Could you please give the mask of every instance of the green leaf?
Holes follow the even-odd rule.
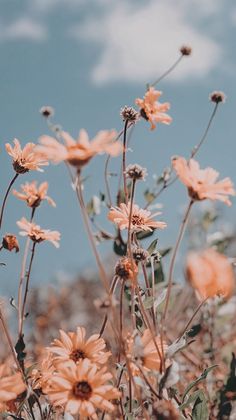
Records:
[[[116,254],[120,256],[125,256],[127,251],[127,245],[122,242],[119,238],[116,238],[113,244],[113,249]]]
[[[153,240],[147,249],[147,251],[150,255],[155,251],[157,243],[158,243],[158,239],[154,239],[156,240]]]
[[[194,404],[197,399],[203,392],[202,390],[198,390],[194,392],[188,397],[187,401],[179,406],[179,410],[183,411],[184,410],[190,406],[192,404]]]
[[[168,248],[164,248],[164,249],[159,251],[162,257],[163,257],[169,254],[172,249],[172,247],[166,247]]]
[[[146,201],[149,205],[150,202],[151,204],[152,202],[155,198],[155,194],[154,194],[148,189],[144,191],[144,197]]]
[[[194,387],[207,378],[208,373],[216,367],[219,365],[213,365],[203,371],[203,372],[200,376],[200,377],[196,379],[196,380],[189,384],[184,393],[182,398],[182,402],[183,402],[186,396],[193,387]]]
[[[149,237],[152,236],[155,230],[151,230],[153,231],[148,231],[138,232],[136,236],[137,236],[137,239],[141,240]]]
[[[195,402],[194,405],[192,412],[192,419],[195,420],[208,420],[209,418],[209,416],[207,404],[207,400],[205,396],[202,392],[198,397]]]

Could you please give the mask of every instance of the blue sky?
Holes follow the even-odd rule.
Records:
[[[212,90],[223,90],[227,96],[227,102],[220,108],[206,144],[202,148],[198,156],[203,167],[209,165],[220,171],[222,177],[229,176],[235,181],[235,157],[236,153],[235,130],[236,89],[235,78],[235,52],[236,6],[234,0],[152,0],[148,1],[130,0],[0,0],[0,112],[1,118],[0,131],[1,151],[0,156],[2,172],[0,191],[2,197],[13,174],[10,161],[3,145],[17,136],[23,144],[29,141],[37,142],[39,136],[48,132],[45,122],[37,111],[43,105],[52,105],[56,111],[55,120],[75,137],[80,128],[86,128],[91,137],[99,130],[114,128],[120,131],[122,124],[119,115],[120,108],[125,105],[133,105],[135,97],[144,95],[146,82],[152,81],[174,62],[178,54],[178,48],[184,43],[192,45],[193,55],[182,62],[176,71],[159,85],[163,92],[163,100],[171,103],[172,125],[159,127],[151,133],[146,122],[142,121],[135,129],[132,141],[133,152],[128,154],[128,162],[139,163],[147,168],[149,174],[148,183],[152,183],[152,173],[159,174],[170,162],[170,156],[177,154],[188,155],[193,146],[197,143],[206,125],[213,106],[207,98]],[[35,218],[42,227],[61,230],[61,246],[58,251],[50,244],[41,244],[38,248],[32,278],[34,285],[54,281],[64,272],[72,275],[91,265],[92,259],[81,220],[78,206],[63,164],[45,170],[44,174],[32,173],[21,178],[16,186],[29,179],[48,180],[50,185],[49,193],[58,205],[56,209],[49,208],[45,202]],[[176,233],[182,209],[187,199],[183,186],[177,184],[162,196],[163,218],[168,224],[168,230],[160,233],[160,245],[169,245]],[[22,254],[10,255],[3,251],[0,259],[8,264],[2,269],[1,284],[3,292],[9,295],[14,294]],[[104,191],[103,174],[104,157],[97,157],[85,171],[90,176],[86,184],[85,194],[88,199],[99,190]],[[9,198],[3,232],[17,233],[16,220],[29,214],[28,209],[13,197]],[[233,207],[225,210],[227,220],[233,220],[235,212]],[[101,221],[107,229],[113,230],[103,217]],[[120,164],[112,162],[111,169],[116,170]],[[107,248],[100,246],[102,254],[107,255]],[[110,180],[115,187],[116,178]],[[24,242],[21,238],[22,251]]]

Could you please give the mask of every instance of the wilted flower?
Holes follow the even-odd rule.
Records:
[[[192,50],[191,46],[185,45],[183,45],[180,49],[181,54],[185,56],[187,56],[191,55],[192,51]]]
[[[63,139],[65,144],[61,144],[55,139],[49,136],[45,135],[40,138],[41,145],[38,146],[38,150],[46,156],[50,160],[55,163],[58,163],[62,161],[66,161],[75,167],[80,168],[89,162],[91,158],[98,154],[107,153],[112,156],[116,156],[122,152],[122,147],[121,142],[115,141],[117,134],[115,130],[107,131],[99,131],[93,140],[89,141],[88,133],[84,130],[80,130],[79,136],[76,141],[66,132],[62,131],[60,134]]]
[[[224,92],[220,91],[215,91],[211,93],[209,97],[210,100],[215,103],[222,103],[220,102],[224,103],[226,99],[226,94],[225,96]]]
[[[47,195],[48,187],[48,183],[46,182],[41,183],[38,188],[37,186],[37,182],[35,181],[30,182],[32,183],[26,182],[25,184],[21,185],[21,188],[22,192],[18,192],[15,190],[13,190],[13,194],[18,198],[25,201],[29,207],[35,208],[39,206],[41,202],[41,201],[45,200],[49,201],[47,202],[54,207],[56,206],[55,202],[48,196]]]
[[[19,395],[26,390],[26,385],[24,384],[20,373],[16,373],[8,376],[2,376],[1,374],[0,381],[0,412],[4,412],[7,408],[7,404],[13,401],[17,398],[18,394]]]
[[[136,123],[139,120],[140,116],[138,112],[133,108],[131,107],[126,106],[123,108],[121,108],[120,114],[123,120],[124,121],[128,121],[132,123]]]
[[[22,231],[20,231],[20,235],[24,236],[28,236],[34,242],[39,243],[46,240],[50,242],[57,248],[59,247],[60,233],[57,231],[53,231],[49,230],[41,229],[41,227],[32,222],[27,221],[27,219],[23,217],[22,217],[20,221],[17,222],[17,224]]]
[[[140,112],[143,117],[151,123],[151,130],[155,129],[156,123],[160,123],[169,124],[172,122],[172,118],[168,115],[164,113],[170,109],[170,104],[166,102],[162,104],[157,101],[162,94],[162,92],[156,90],[151,86],[146,93],[143,99],[137,98],[135,102],[140,108],[141,110]]]
[[[117,263],[115,267],[115,273],[120,279],[125,280],[134,280],[137,276],[138,272],[138,268],[136,262],[127,257],[122,257]]]
[[[5,250],[6,249],[11,252],[14,248],[16,253],[19,252],[19,244],[16,236],[11,234],[6,234],[3,238],[2,242],[2,246]]]
[[[44,355],[43,356],[36,367],[32,370],[30,376],[33,382],[33,389],[42,389],[42,390],[47,386],[49,381],[56,370],[55,366],[53,364],[53,358],[52,354],[49,353],[44,351]]]
[[[228,205],[232,205],[228,197],[230,195],[235,195],[235,190],[234,190],[232,181],[228,178],[224,178],[223,180],[216,182],[217,178],[219,177],[219,173],[213,169],[209,167],[205,169],[200,169],[199,163],[193,159],[188,162],[182,157],[177,157],[172,159],[173,166],[176,171],[178,176],[183,183],[187,186],[190,197],[194,200],[202,200],[206,199],[215,200],[219,200],[223,202]]]
[[[147,171],[146,168],[144,168],[137,164],[131,164],[126,167],[125,175],[126,174],[130,179],[137,180],[144,180],[147,175]]]
[[[14,139],[13,144],[14,142],[14,148],[8,143],[5,145],[7,153],[13,158],[13,168],[18,174],[22,174],[28,172],[29,170],[33,170],[44,171],[39,167],[48,165],[47,160],[43,157],[41,153],[38,152],[34,143],[27,143],[22,150],[20,143],[18,139]]]
[[[140,209],[138,205],[134,204],[132,209],[131,224],[131,230],[136,232],[141,231],[151,231],[157,228],[162,229],[166,227],[166,222],[155,221],[151,218],[161,214],[160,212],[153,214],[149,211],[142,209]],[[119,226],[120,229],[127,229],[129,225],[130,203],[129,201],[128,205],[121,203],[119,207],[112,207],[108,214],[108,219],[114,223]]]
[[[203,299],[219,295],[223,296],[224,298],[228,298],[232,295],[235,285],[235,277],[233,269],[227,257],[213,249],[207,249],[201,252],[190,252],[187,257],[186,266],[186,271],[187,277],[191,285],[197,292],[198,296]]]
[[[111,413],[114,409],[114,405],[109,401],[119,397],[120,395],[119,391],[109,382],[112,378],[111,373],[107,372],[106,368],[98,369],[97,365],[91,363],[88,359],[80,360],[77,365],[72,361],[60,366],[58,373],[53,376],[50,381],[48,386],[45,391],[48,395],[52,403],[56,406],[63,406],[65,411],[73,415],[79,415],[81,419],[84,418],[98,419],[96,409]]]
[[[86,358],[93,362],[98,364],[102,364],[106,363],[111,354],[110,352],[106,351],[106,344],[103,338],[100,337],[99,334],[94,334],[86,340],[86,332],[85,328],[81,327],[77,327],[76,332],[72,332],[66,333],[62,330],[60,330],[60,339],[55,339],[52,344],[48,349],[50,352],[56,355],[55,359],[54,357],[55,362],[63,363],[69,360],[72,360],[76,363]]]

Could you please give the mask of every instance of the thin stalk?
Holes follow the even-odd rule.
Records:
[[[127,120],[126,120],[124,125],[123,146],[122,167],[123,177],[123,179],[124,190],[126,205],[128,202],[128,194],[126,178],[126,173],[125,175],[126,167],[126,151],[127,133],[127,129],[129,121]]]
[[[12,342],[8,329],[8,328],[5,321],[4,316],[2,312],[2,311],[0,306],[0,318],[5,335],[9,346],[14,360],[19,371],[22,372],[22,370],[16,355],[15,349]]]
[[[155,395],[158,400],[162,399],[161,398],[155,390],[154,388],[149,381],[145,374],[143,370],[139,365],[138,367],[142,375],[144,380],[150,389],[153,394]]]
[[[1,230],[3,219],[4,211],[7,199],[7,198],[12,187],[14,183],[19,175],[17,172],[11,181],[6,191],[3,201],[0,214],[0,228]]]
[[[83,197],[81,182],[80,175],[78,175],[78,181],[76,184],[76,191],[80,206],[83,219],[87,233],[93,253],[94,253],[95,258],[98,268],[101,280],[105,289],[109,295],[109,284],[107,276],[100,258],[94,239],[93,235],[91,231],[87,213]]]
[[[168,280],[167,292],[164,310],[162,318],[162,320],[165,320],[168,308],[173,280],[173,273],[175,265],[176,256],[182,239],[184,234],[190,212],[194,201],[191,199],[186,210],[184,217],[182,221],[181,225],[177,239],[172,255],[172,257],[170,263],[170,267],[169,271]]]
[[[148,296],[150,297],[152,296],[153,298],[153,295],[150,290],[150,287],[147,274],[146,268],[144,263],[142,262],[141,264],[145,282],[148,292]],[[156,330],[156,322],[154,308],[150,308],[150,310],[153,320],[153,322],[155,330]]]
[[[21,318],[22,322],[21,323],[21,327],[19,332],[19,336],[21,336],[22,335],[23,325],[25,313],[25,309],[27,297],[29,286],[30,277],[32,268],[33,261],[35,253],[36,242],[33,242],[33,244],[30,261],[29,266],[26,277],[26,283],[24,296],[22,308],[21,313]]]
[[[131,283],[131,316],[133,328],[134,330],[136,327],[136,320],[134,308],[135,304],[134,300],[135,292],[136,281],[135,268],[135,263],[133,259],[132,253],[131,234],[131,228],[132,218],[133,206],[135,190],[136,181],[137,180],[133,179],[131,190],[130,205],[130,209],[128,225],[128,234],[127,253],[131,261],[131,265],[133,276],[134,277]]]
[[[216,103],[215,105],[209,121],[204,133],[198,144],[195,146],[191,154],[190,159],[194,157],[197,153],[204,142],[206,138],[213,120],[215,116],[219,103]]]
[[[108,315],[107,313],[104,317],[104,318],[101,329],[100,330],[99,336],[100,338],[103,334],[108,320]],[[109,297],[114,292],[117,282],[118,278],[115,276],[112,283],[109,293]]]
[[[123,278],[120,290],[120,306],[119,310],[120,328],[120,335],[119,350],[118,361],[120,364],[121,354],[122,345],[123,337],[123,299],[125,283],[125,281]]]
[[[109,208],[112,207],[112,201],[110,189],[108,178],[109,177],[108,170],[108,166],[110,159],[110,155],[108,155],[105,162],[104,175],[105,184],[106,190],[107,195],[108,203],[107,202]]]
[[[154,87],[162,80],[174,70],[180,62],[182,60],[183,56],[182,53],[179,58],[170,66],[170,68],[165,71],[162,75],[151,84],[148,86],[153,87]]]
[[[23,324],[22,315],[21,309],[22,307],[22,301],[23,283],[25,278],[26,266],[27,258],[29,250],[30,242],[31,241],[30,237],[27,237],[25,248],[22,261],[20,276],[19,284],[18,289],[18,329],[19,335],[22,328],[22,322]],[[32,208],[32,211],[30,220],[32,223],[33,218],[35,214],[36,208]]]
[[[191,324],[193,320],[205,302],[207,301],[208,297],[206,298],[202,301],[200,302],[190,319],[187,323],[182,332],[180,335],[180,336],[177,341],[177,342],[180,341],[181,338],[187,330],[188,328]]]

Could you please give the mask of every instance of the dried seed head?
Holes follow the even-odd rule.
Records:
[[[215,91],[211,93],[209,97],[210,101],[211,101],[218,104],[219,103],[221,102],[224,103],[226,99],[226,94],[225,96],[224,92],[220,91]]]
[[[192,52],[192,48],[191,47],[187,45],[183,45],[180,49],[181,54],[184,56],[190,56]]]
[[[44,106],[42,107],[41,107],[39,112],[40,112],[43,117],[48,118],[54,116],[54,109],[50,106]]]
[[[140,247],[134,247],[132,251],[133,257],[136,262],[137,263],[141,261],[144,261],[148,259],[149,255],[149,253],[144,249]]]
[[[131,164],[127,166],[125,173],[128,177],[134,180],[144,180],[147,175],[147,171],[146,168],[144,168],[137,164]]]
[[[3,248],[4,248],[11,252],[12,250],[13,252],[14,248],[16,253],[19,252],[19,246],[18,241],[15,235],[8,234],[3,237],[2,244]]]
[[[122,257],[117,263],[115,267],[115,273],[120,279],[127,280],[133,280],[136,275],[138,271],[137,265],[136,265],[135,261],[131,261],[131,259],[127,257]]]
[[[125,121],[129,121],[133,123],[136,123],[139,119],[139,114],[135,109],[131,107],[126,106],[123,108],[121,108],[120,114],[124,122]]]

